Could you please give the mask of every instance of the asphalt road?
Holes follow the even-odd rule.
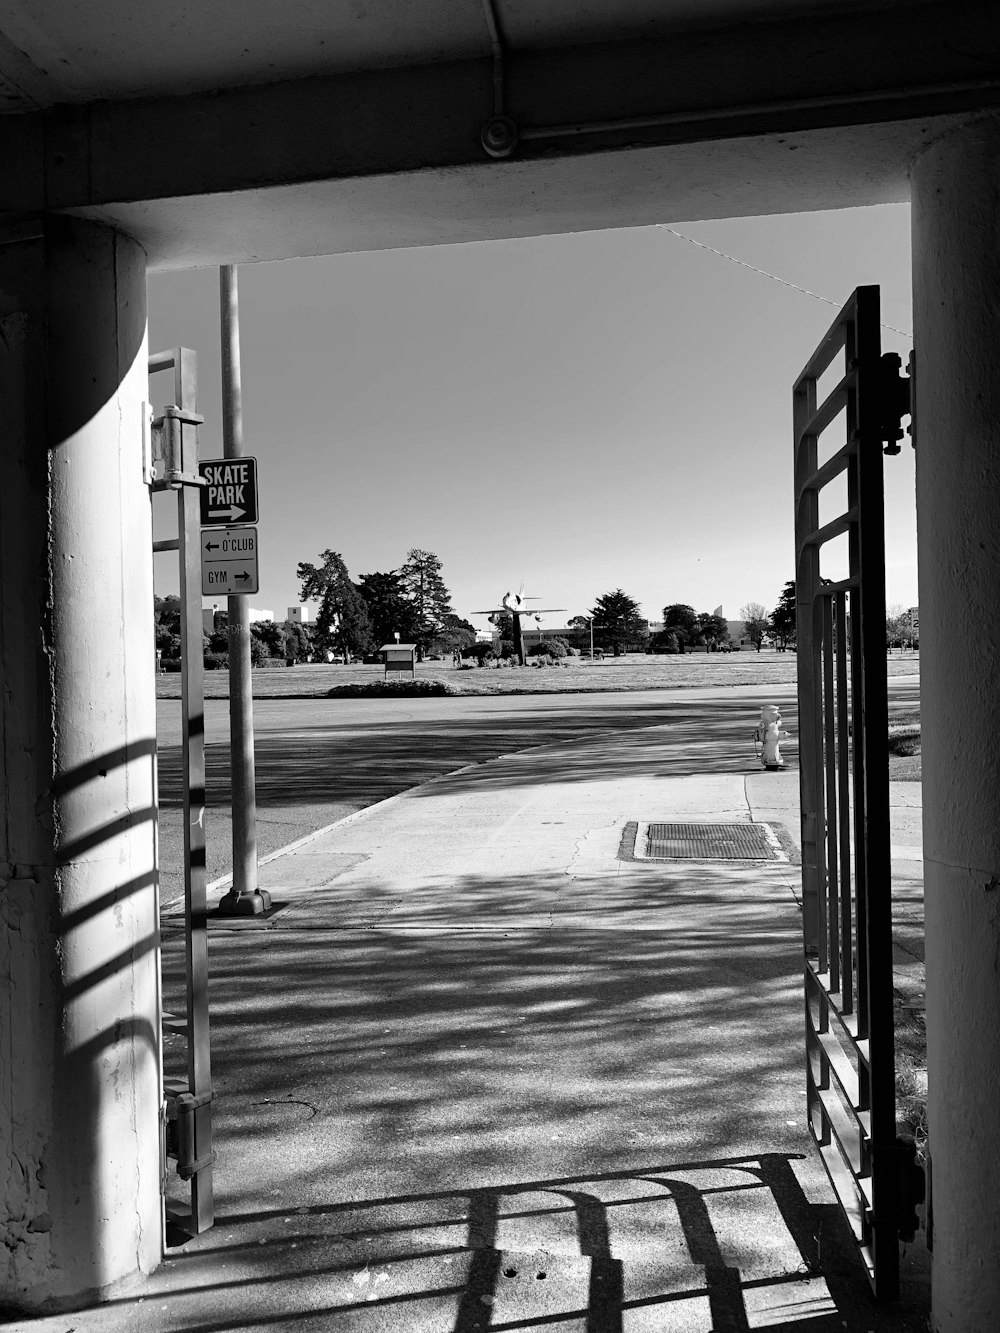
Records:
[[[675,730],[671,774],[701,772],[709,761],[715,771],[744,771],[755,766],[751,735],[764,702],[778,703],[792,739],[784,753],[793,765],[796,759],[797,713],[793,687],[742,686],[627,693],[426,698],[405,700],[367,699],[258,700],[255,704],[255,734],[258,856],[263,856],[353,812],[438,775],[529,747],[607,732],[668,724]],[[161,900],[167,904],[182,895],[180,703],[167,700],[157,704],[160,787]],[[207,789],[206,832],[209,882],[230,872],[232,839],[227,701],[208,700],[205,706]],[[891,708],[913,708],[919,700],[917,678],[899,678],[889,681]]]

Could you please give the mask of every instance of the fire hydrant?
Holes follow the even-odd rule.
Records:
[[[780,770],[786,766],[780,755],[779,742],[789,739],[789,733],[780,729],[780,712],[776,705],[764,705],[761,709],[760,724],[754,734],[754,739],[762,744],[761,763],[764,770]]]

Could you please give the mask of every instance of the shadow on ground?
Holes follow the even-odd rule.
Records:
[[[745,699],[687,705],[644,702],[633,712],[574,703],[540,716],[493,711],[487,698],[480,715],[459,719],[410,717],[360,726],[355,722],[257,734],[255,745],[258,806],[287,805],[297,800],[367,805],[452,770],[537,746],[598,737],[606,729],[609,734],[598,768],[589,760],[567,770],[571,778],[631,771],[644,744],[634,733],[653,726],[666,728],[649,734],[648,746],[671,744],[668,773],[679,775],[704,771],[709,760],[713,772],[742,771],[755,760],[751,734],[756,720]],[[229,754],[226,745],[207,746],[207,800],[210,807],[230,804]],[[164,747],[159,757],[161,806],[169,809],[180,804],[180,753],[178,747]],[[796,729],[795,710],[789,706],[784,717],[793,733]],[[529,752],[524,758],[529,767],[535,762]]]
[[[876,1314],[839,1215],[820,1199],[803,1120],[799,915],[787,892],[767,874],[728,876],[705,866],[579,881],[564,875],[459,879],[403,902],[385,885],[385,905],[329,885],[260,928],[211,935],[218,1167],[217,1228],[170,1261],[170,1328],[212,1333],[257,1328],[448,1331],[553,1327],[599,1333],[669,1330],[899,1330],[923,1328],[922,1298]],[[165,949],[167,1000],[179,986],[180,937],[170,936]]]

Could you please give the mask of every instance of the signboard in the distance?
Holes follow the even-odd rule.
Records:
[[[200,488],[201,527],[216,527],[237,524],[255,524],[258,520],[258,502],[256,457],[240,457],[227,459],[203,460],[199,462],[199,474],[206,484]]]

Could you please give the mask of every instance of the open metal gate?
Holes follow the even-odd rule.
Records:
[[[909,387],[896,354],[881,354],[878,286],[856,289],[794,385],[796,590],[808,1105],[810,1127],[863,1258],[875,1297],[893,1299],[899,1292],[899,1237],[912,1237],[920,1185],[913,1147],[896,1139],[886,665],[883,452],[898,453]],[[846,577],[823,578],[824,548],[840,539],[841,565],[846,538]],[[831,371],[836,381],[820,401],[820,379]],[[840,499],[839,513],[820,515],[825,500]]]
[[[149,356],[148,373],[173,371],[173,401],[152,422],[150,485],[153,491],[175,491],[177,499],[177,536],[153,542],[153,552],[177,552],[179,577],[182,696],[182,771],[184,851],[185,1013],[163,1013],[163,1029],[186,1039],[185,1068],[164,1079],[163,1150],[164,1178],[168,1161],[173,1160],[179,1177],[190,1184],[190,1215],[168,1219],[194,1235],[211,1227],[214,1220],[212,1122],[212,1094],[209,1029],[205,825],[204,670],[202,647],[200,512],[197,427],[204,419],[196,414],[197,374],[196,353],[185,347]]]

